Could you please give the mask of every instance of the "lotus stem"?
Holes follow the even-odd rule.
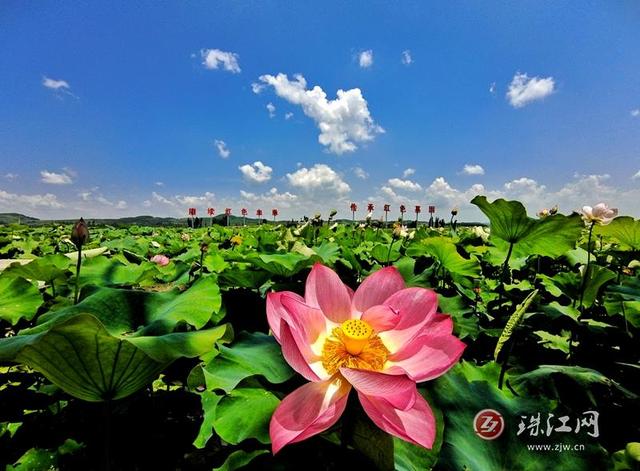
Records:
[[[587,261],[581,285],[580,292],[579,305],[578,309],[582,314],[583,307],[583,303],[584,293],[586,286],[586,282],[589,275],[590,261],[590,247],[592,238],[592,234],[595,223],[595,221],[590,223],[588,239],[587,248]]]
[[[76,267],[75,293],[74,296],[74,304],[78,304],[79,294],[79,278],[81,266],[82,252],[82,247],[80,244],[78,247],[78,255]]]

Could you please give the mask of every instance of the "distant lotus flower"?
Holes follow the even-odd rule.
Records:
[[[490,234],[490,229],[483,226],[474,226],[471,230],[475,236],[480,238],[485,242],[487,242],[489,238]]]
[[[235,236],[231,237],[230,242],[235,246],[241,245],[243,241],[243,238],[239,235],[233,235]]]
[[[408,229],[407,231],[407,226],[399,223],[395,223],[393,227],[393,236],[397,239],[402,238],[406,238],[409,234]]]
[[[190,235],[187,233],[182,233],[181,236],[180,235],[182,241],[186,241],[185,242],[190,240]]]
[[[149,260],[154,263],[155,263],[160,266],[165,266],[169,264],[170,260],[169,258],[164,255],[155,255]]]
[[[558,209],[558,205],[556,205],[550,209],[549,212],[550,215],[554,215],[557,214],[559,207]]]
[[[455,207],[451,210],[451,215],[454,216],[456,216],[458,213],[458,209],[459,208]]]
[[[610,208],[604,203],[600,203],[593,207],[587,206],[583,206],[582,211],[582,218],[587,224],[591,223],[595,223],[601,225],[606,225],[610,223],[618,214],[618,208]]]
[[[337,210],[333,209],[332,209],[329,214],[329,217],[332,218],[336,216],[337,212]]]
[[[544,208],[538,212],[537,215],[540,218],[544,218],[550,215],[550,210],[546,208]]]
[[[351,388],[355,388],[364,411],[378,427],[390,434],[426,448],[432,448],[436,434],[436,421],[429,405],[417,390],[416,383],[434,379],[449,370],[461,357],[466,345],[452,334],[453,324],[450,316],[437,313],[437,293],[423,288],[406,288],[403,278],[395,267],[384,268],[365,279],[355,292],[342,283],[335,271],[316,263],[307,278],[304,298],[290,291],[269,293],[267,297],[267,318],[274,336],[281,345],[284,357],[295,370],[310,381],[284,398],[271,418],[270,431],[273,452],[277,453],[285,445],[298,442],[324,431],[335,424],[344,411]]]

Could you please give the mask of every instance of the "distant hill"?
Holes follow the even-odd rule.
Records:
[[[17,223],[30,225],[36,223],[40,220],[39,219],[27,216],[22,214],[16,213],[0,213],[0,224],[15,224]]]

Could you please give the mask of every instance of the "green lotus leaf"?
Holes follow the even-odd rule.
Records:
[[[238,388],[221,398],[215,407],[215,418],[213,422],[213,426],[217,434],[228,443],[236,444],[248,438],[254,438],[264,444],[270,443],[269,430],[269,422],[280,401],[273,393],[261,388]]]
[[[38,307],[42,304],[43,299],[37,287],[30,282],[21,277],[8,277],[3,274],[0,278],[0,319],[8,322],[14,325],[22,318],[30,320],[34,317],[37,312]]]
[[[407,256],[418,256],[427,254],[433,257],[450,273],[471,277],[479,277],[481,270],[479,262],[475,258],[467,259],[459,254],[455,245],[450,238],[440,237],[432,237],[423,240],[418,244],[412,245],[407,251]]]
[[[276,384],[284,382],[293,376],[294,372],[283,358],[281,348],[273,337],[258,332],[254,333],[241,332],[232,346],[220,346],[220,354],[208,363],[203,371],[208,389],[222,389],[228,392],[237,386],[243,379],[256,375],[264,376],[269,382]]]
[[[171,362],[180,357],[196,357],[212,349],[216,341],[226,334],[227,326],[219,326],[214,329],[183,333],[174,333],[162,336],[130,338],[112,335],[95,316],[85,313],[66,319],[39,333],[23,335],[0,339],[0,361],[12,361],[26,364],[41,373],[53,383],[72,396],[91,402],[120,399],[133,393],[148,384]]]
[[[617,217],[608,225],[594,227],[594,234],[606,236],[612,238],[619,244],[622,249],[627,250],[640,251],[640,220],[635,220],[631,217],[625,216]]]
[[[84,299],[79,304],[47,313],[39,318],[39,325],[22,333],[36,333],[46,330],[56,323],[81,313],[91,314],[100,320],[112,335],[118,335],[135,332],[139,335],[154,335],[172,332],[177,323],[185,322],[199,329],[212,319],[215,323],[220,319],[221,295],[215,277],[206,277],[200,279],[184,292],[177,288],[169,292],[161,293],[154,293],[136,290],[129,290],[110,288],[96,288]]]
[[[480,208],[490,221],[491,232],[490,239],[497,247],[514,244],[512,256],[516,258],[535,254],[552,257],[558,257],[573,249],[584,227],[581,217],[576,214],[569,216],[558,214],[541,219],[534,219],[527,216],[525,208],[520,202],[498,199],[490,204],[484,196],[477,196],[470,202]]]

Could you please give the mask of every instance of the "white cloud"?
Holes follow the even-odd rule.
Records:
[[[533,101],[542,99],[554,92],[555,83],[553,77],[540,78],[540,77],[530,77],[525,73],[521,73],[517,72],[514,76],[507,92],[506,96],[511,105],[516,108],[522,107]]]
[[[640,108],[638,108],[630,111],[631,116],[634,117],[639,117],[640,115]]]
[[[359,55],[359,64],[361,68],[368,68],[372,66],[373,64],[373,51],[371,50],[364,50],[366,51],[362,51]]]
[[[288,120],[292,118],[294,114],[291,112],[287,112],[285,115],[285,120]]]
[[[413,61],[412,57],[411,52],[410,50],[404,50],[401,55],[401,60],[402,64],[406,65],[410,65]]]
[[[156,181],[154,184],[157,186],[161,187],[164,186],[164,182],[160,181]]]
[[[11,212],[19,212],[21,207],[38,208],[46,208],[59,209],[64,207],[64,204],[58,201],[57,196],[49,193],[43,195],[37,194],[30,195],[10,193],[0,189],[0,207]]]
[[[63,80],[55,80],[47,77],[43,77],[42,85],[47,88],[54,90],[70,90],[70,87],[67,81]]]
[[[374,139],[376,133],[384,133],[383,129],[374,123],[365,100],[360,89],[356,88],[345,91],[339,89],[335,100],[327,100],[326,94],[321,87],[316,86],[309,90],[306,89],[307,83],[302,75],[294,75],[294,80],[290,81],[286,74],[280,73],[276,76],[268,75],[261,75],[260,80],[265,83],[273,86],[276,94],[290,103],[301,106],[304,114],[314,120],[320,131],[318,139],[319,143],[328,147],[328,151],[337,154],[356,151],[357,147],[356,143],[368,142]]]
[[[214,144],[217,149],[219,156],[224,159],[228,158],[230,156],[231,152],[228,148],[226,143],[224,142],[226,141],[215,139]]]
[[[400,190],[413,191],[418,191],[423,188],[417,183],[410,180],[404,180],[397,178],[393,178],[388,180],[388,184],[392,187]]]
[[[68,174],[64,173],[57,173],[51,172],[44,170],[40,172],[41,177],[41,181],[44,183],[60,185],[69,184],[73,183],[72,178]]]
[[[403,171],[403,177],[406,178],[416,173],[414,168],[408,168]]]
[[[253,82],[251,85],[252,90],[254,94],[259,94],[266,86],[266,85]]]
[[[497,90],[496,82],[492,82],[489,87],[489,92],[493,95],[495,95]]]
[[[465,164],[462,173],[466,175],[484,175],[485,171],[483,167],[477,164]]]
[[[117,209],[123,209],[121,210],[127,209],[128,205],[126,201],[122,200],[119,200],[115,205],[114,207]]]
[[[271,118],[275,117],[275,113],[276,107],[270,102],[266,105],[267,111],[268,109],[269,117]]]
[[[365,180],[366,179],[370,176],[369,175],[363,168],[359,167],[355,167],[353,170],[354,173],[357,178]]]
[[[171,206],[175,206],[175,202],[172,201],[156,192],[152,192],[152,199],[157,202]]]
[[[18,178],[18,174],[10,173],[5,173],[7,174],[3,175],[3,178],[9,181],[13,181]]]
[[[271,179],[272,168],[264,164],[260,161],[257,161],[252,164],[253,165],[247,164],[238,167],[244,176],[246,180],[256,183],[263,183]]]
[[[211,204],[215,195],[210,192],[205,192],[204,195],[197,196],[185,195],[186,196],[181,195],[177,195],[174,197],[177,202],[184,205]]]
[[[316,164],[309,169],[302,168],[291,174],[287,174],[288,181],[292,186],[301,188],[306,191],[325,191],[340,194],[346,194],[351,190],[350,186],[332,169],[327,164]]]
[[[633,180],[640,179],[640,169],[639,171],[635,173],[632,177]]]
[[[276,205],[287,208],[291,207],[291,204],[297,200],[298,196],[289,192],[280,193],[274,186],[268,192],[261,194],[257,194],[240,190],[240,195],[246,202],[259,203],[271,205]]]
[[[128,208],[128,204],[125,200],[120,200],[116,202],[111,201],[99,193],[95,194],[92,192],[98,189],[97,187],[89,191],[82,191],[77,194],[83,202],[91,203],[91,210],[95,209],[96,203],[101,205],[110,207],[121,210],[124,210]]]
[[[240,73],[241,71],[238,61],[239,56],[235,53],[222,51],[218,49],[201,49],[202,64],[208,69],[218,69],[221,65],[223,69],[232,73]]]

